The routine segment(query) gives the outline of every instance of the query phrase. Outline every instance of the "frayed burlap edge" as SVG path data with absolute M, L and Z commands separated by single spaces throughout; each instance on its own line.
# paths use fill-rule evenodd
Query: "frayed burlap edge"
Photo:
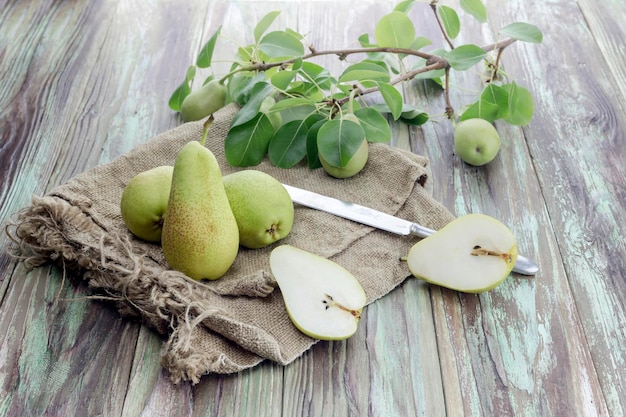
M 207 305 L 207 293 L 214 290 L 174 270 L 164 270 L 151 262 L 143 255 L 135 253 L 127 235 L 104 233 L 80 207 L 72 205 L 59 198 L 33 196 L 32 205 L 23 209 L 7 224 L 5 231 L 14 244 L 9 254 L 22 262 L 28 270 L 53 261 L 64 269 L 79 271 L 82 278 L 98 295 L 88 295 L 88 299 L 103 300 L 114 303 L 122 316 L 136 318 L 167 338 L 161 350 L 161 364 L 168 371 L 174 384 L 186 379 L 196 384 L 206 372 L 233 373 L 242 367 L 220 352 L 211 357 L 197 350 L 193 342 L 203 321 L 211 316 L 224 315 L 225 312 Z M 91 247 L 76 247 L 64 235 L 63 230 L 68 227 L 75 227 L 87 235 L 94 236 Z M 265 297 L 275 289 L 276 284 L 271 276 L 263 275 L 252 293 L 248 285 L 244 295 Z M 114 259 L 128 259 L 127 264 L 113 263 L 108 255 L 119 254 Z M 228 294 L 237 294 L 237 288 L 230 288 Z M 258 357 L 257 364 L 264 358 Z

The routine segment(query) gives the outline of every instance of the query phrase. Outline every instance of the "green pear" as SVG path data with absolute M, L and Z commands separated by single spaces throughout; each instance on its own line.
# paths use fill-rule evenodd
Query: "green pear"
M 361 145 L 346 165 L 342 167 L 338 167 L 331 164 L 319 153 L 319 159 L 324 169 L 330 176 L 341 179 L 351 177 L 359 173 L 365 166 L 368 160 L 369 148 L 368 141 L 364 137 Z M 348 113 L 343 116 L 343 119 L 360 124 L 359 119 L 352 113 Z
M 167 212 L 162 231 L 162 248 L 166 260 L 172 268 L 182 272 L 195 280 L 219 278 L 229 269 L 237 256 L 239 245 L 239 234 L 236 221 L 229 204 L 225 191 L 220 167 L 213 153 L 196 140 L 186 144 L 177 154 L 173 170 L 172 183 Z
M 367 300 L 364 290 L 354 275 L 340 265 L 328 259 L 289 245 L 282 245 L 275 248 L 270 255 L 270 267 L 280 289 L 288 315 L 295 326 L 303 333 L 314 338 L 328 340 L 339 340 L 348 338 L 356 332 L 362 310 Z
M 181 105 L 180 113 L 185 122 L 200 120 L 222 108 L 226 104 L 227 87 L 217 79 L 214 79 L 187 95 Z
M 481 214 L 468 214 L 454 220 L 432 235 L 421 240 L 411 248 L 406 259 L 412 275 L 427 282 L 462 292 L 478 293 L 490 290 L 502 283 L 511 272 L 516 262 L 518 253 L 516 240 L 509 228 L 494 218 Z
M 341 179 L 352 177 L 357 174 L 363 169 L 367 162 L 368 158 L 369 149 L 367 140 L 364 139 L 361 145 L 357 151 L 349 161 L 347 165 L 343 167 L 337 167 L 330 164 L 325 160 L 321 154 L 319 155 L 320 161 L 324 169 L 330 176 Z
M 238 225 L 240 244 L 245 247 L 255 249 L 267 246 L 287 236 L 291 230 L 294 219 L 294 208 L 293 203 L 288 193 L 281 183 L 269 174 L 256 170 L 243 170 L 224 176 L 223 182 L 230 205 Z
M 163 222 L 167 207 L 171 186 L 173 166 L 160 166 L 140 173 L 133 177 L 124 188 L 121 198 L 120 207 L 122 219 L 130 231 L 136 236 L 147 241 L 157 243 L 161 242 L 161 234 Z
M 461 121 L 457 124 L 454 134 L 454 146 L 457 153 L 462 160 L 470 165 L 481 166 L 491 162 L 498 154 L 501 144 L 500 136 L 494 126 L 486 120 L 478 118 L 474 118 Z
M 283 123 L 281 113 L 277 111 L 270 111 L 271 107 L 275 105 L 276 103 L 275 99 L 271 96 L 267 96 L 262 102 L 261 106 L 259 111 L 263 113 L 267 116 L 271 123 L 275 131 L 281 127 Z

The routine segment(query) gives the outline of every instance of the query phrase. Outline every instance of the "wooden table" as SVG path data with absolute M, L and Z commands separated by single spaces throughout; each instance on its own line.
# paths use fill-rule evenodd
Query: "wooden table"
M 417 129 L 395 124 L 393 144 L 430 157 L 432 195 L 457 215 L 483 211 L 510 225 L 519 240 L 520 252 L 537 260 L 541 271 L 533 280 L 514 275 L 494 291 L 470 296 L 410 280 L 366 309 L 358 333 L 348 341 L 319 343 L 287 367 L 267 362 L 236 375 L 208 375 L 198 384 L 172 384 L 158 362 L 162 340 L 149 329 L 123 319 L 106 303 L 86 300 L 87 289 L 62 282 L 64 271 L 49 265 L 29 271 L 5 253 L 11 241 L 0 234 L 0 416 L 185 416 L 366 416 L 626 416 L 626 214 L 626 5 L 621 0 L 488 1 L 490 23 L 480 26 L 464 14 L 462 39 L 484 44 L 494 41 L 497 29 L 513 21 L 527 21 L 542 28 L 543 44 L 516 43 L 505 52 L 504 69 L 535 96 L 536 112 L 530 124 L 522 128 L 497 123 L 504 145 L 496 161 L 480 169 L 465 164 L 454 154 L 450 124 L 441 119 Z M 3 221 L 28 204 L 33 194 L 41 195 L 85 170 L 113 159 L 159 133 L 180 124 L 180 118 L 167 107 L 167 100 L 202 44 L 223 23 L 222 34 L 233 41 L 217 51 L 218 57 L 231 58 L 236 42 L 250 42 L 254 24 L 269 10 L 282 10 L 276 25 L 308 33 L 318 49 L 354 46 L 359 35 L 372 32 L 376 20 L 391 10 L 395 2 L 375 0 L 336 1 L 88 1 L 0 0 L 0 217 Z M 427 82 L 405 84 L 404 97 L 432 114 L 442 114 L 444 107 L 442 92 Z M 440 41 L 428 4 L 417 4 L 411 12 L 420 33 Z M 323 64 L 341 69 L 341 63 L 331 59 Z M 457 89 L 453 99 L 463 99 L 464 89 Z

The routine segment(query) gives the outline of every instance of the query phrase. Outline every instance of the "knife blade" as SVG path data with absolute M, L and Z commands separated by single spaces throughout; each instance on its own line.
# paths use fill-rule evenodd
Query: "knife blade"
M 424 238 L 434 234 L 435 230 L 420 225 L 371 208 L 288 185 L 283 183 L 293 202 L 307 207 L 322 211 L 372 227 L 392 233 L 405 236 L 412 235 Z M 519 254 L 516 263 L 513 269 L 514 272 L 525 275 L 535 275 L 539 269 L 536 263 L 530 259 L 520 255 Z

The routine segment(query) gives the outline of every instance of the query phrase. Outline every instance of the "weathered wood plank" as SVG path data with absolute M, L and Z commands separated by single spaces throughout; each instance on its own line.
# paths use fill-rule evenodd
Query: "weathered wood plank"
M 497 123 L 504 142 L 500 155 L 488 166 L 476 168 L 463 164 L 454 153 L 451 124 L 435 123 L 416 133 L 414 150 L 424 149 L 431 158 L 431 168 L 437 181 L 433 191 L 435 197 L 457 213 L 482 212 L 493 215 L 511 226 L 519 240 L 521 253 L 530 253 L 540 263 L 540 273 L 535 280 L 511 279 L 494 291 L 475 297 L 432 289 L 448 413 L 454 415 L 562 415 L 564 404 L 576 404 L 573 409 L 583 410 L 585 415 L 605 415 L 606 409 L 602 392 L 598 387 L 595 365 L 588 352 L 588 346 L 564 270 L 553 260 L 559 258 L 559 246 L 549 229 L 550 217 L 544 207 L 541 187 L 525 142 L 524 130 Z M 489 8 L 493 19 L 496 10 L 508 18 L 498 18 L 493 29 L 483 25 L 477 28 L 472 18 L 463 14 L 464 39 L 475 42 L 496 39 L 490 31 L 522 18 L 514 12 L 518 6 L 504 2 Z M 481 86 L 475 82 L 455 76 L 453 86 L 460 83 L 466 91 L 461 90 L 452 97 L 455 103 L 467 103 Z M 536 80 L 524 70 L 518 71 L 519 62 L 506 68 L 521 85 L 530 84 L 531 93 L 537 87 Z M 525 58 L 525 62 L 539 63 L 546 44 L 524 47 L 524 53 L 532 53 L 536 60 Z M 550 14 L 534 14 L 528 21 L 542 26 Z M 538 112 L 546 114 L 539 101 Z M 556 111 L 546 117 L 558 117 Z M 517 51 L 518 44 L 509 49 Z M 438 90 L 427 87 L 427 92 Z
M 626 317 L 623 300 L 626 290 L 623 278 L 625 270 L 624 219 L 626 174 L 623 163 L 626 153 L 623 145 L 626 122 L 623 97 L 609 68 L 597 63 L 604 62 L 597 40 L 582 17 L 571 18 L 581 13 L 577 5 L 565 2 L 547 5 L 538 2 L 533 8 L 520 2 L 498 17 L 532 21 L 544 16 L 554 16 L 542 26 L 546 38 L 540 54 L 527 47 L 516 49 L 505 61 L 523 72 L 537 94 L 540 106 L 533 123 L 524 131 L 541 185 L 543 195 L 565 268 L 567 283 L 573 294 L 576 308 L 569 311 L 581 321 L 608 411 L 612 415 L 624 415 L 625 390 L 623 371 L 626 360 L 624 324 Z M 568 348 L 572 349 L 572 342 L 568 340 Z M 606 13 L 611 14 L 608 3 Z
M 518 19 L 540 25 L 546 37 L 542 45 L 515 44 L 505 55 L 506 68 L 537 96 L 537 114 L 524 129 L 497 124 L 505 142 L 497 161 L 479 170 L 460 163 L 451 146 L 451 126 L 444 121 L 410 129 L 394 125 L 394 144 L 430 156 L 434 196 L 458 214 L 475 210 L 492 214 L 511 226 L 518 236 L 521 251 L 538 259 L 542 271 L 535 281 L 513 277 L 495 291 L 478 296 L 459 294 L 410 280 L 366 309 L 357 335 L 345 342 L 320 342 L 287 368 L 267 363 L 235 375 L 206 377 L 197 385 L 172 385 L 159 363 L 160 337 L 137 324 L 125 322 L 104 303 L 82 300 L 84 289 L 61 285 L 63 271 L 46 267 L 27 273 L 4 253 L 9 240 L 0 235 L 0 271 L 2 282 L 0 314 L 0 415 L 192 415 L 196 416 L 323 415 L 622 415 L 626 393 L 624 370 L 624 258 L 624 115 L 622 15 L 606 12 L 613 6 L 580 0 L 580 8 L 568 2 L 489 2 L 492 26 L 473 26 L 468 37 L 493 38 L 493 29 Z M 180 121 L 165 103 L 202 44 L 221 23 L 234 44 L 249 42 L 254 23 L 269 10 L 283 10 L 275 27 L 289 26 L 308 35 L 317 48 L 351 46 L 396 2 L 303 1 L 159 2 L 0 2 L 0 219 L 28 203 L 31 193 L 42 193 L 93 166 L 112 159 Z M 427 82 L 404 87 L 404 94 L 431 113 L 443 113 L 441 94 Z M 428 4 L 416 4 L 412 12 L 420 31 L 437 34 Z M 339 70 L 342 64 L 330 56 L 323 64 Z M 218 49 L 217 56 L 229 59 L 234 48 Z M 615 63 L 605 68 L 594 66 L 598 62 Z M 462 90 L 454 98 L 466 98 Z
M 4 336 L 0 348 L 3 354 L 2 372 L 3 408 L 8 415 L 77 415 L 77 410 L 83 410 L 84 415 L 95 415 L 105 408 L 118 415 L 125 396 L 128 378 L 128 368 L 122 365 L 132 360 L 134 349 L 132 340 L 136 338 L 137 327 L 121 320 L 118 314 L 102 304 L 98 305 L 84 299 L 83 293 L 67 286 L 60 288 L 61 280 L 48 269 L 42 267 L 22 276 L 23 281 L 11 286 L 7 296 L 8 303 L 3 303 L 0 324 Z M 14 308 L 11 315 L 4 309 Z M 103 392 L 110 393 L 105 397 L 101 396 Z M 123 366 L 110 366 L 115 363 Z
M 626 35 L 626 3 L 620 0 L 604 1 L 600 2 L 587 0 L 579 0 L 577 3 L 593 36 L 598 48 L 604 56 L 604 61 L 607 68 L 613 75 L 616 81 L 612 86 L 621 92 L 622 97 L 626 97 L 626 46 L 624 42 Z M 591 68 L 605 65 L 600 61 L 590 61 L 585 64 Z M 585 55 L 580 54 L 584 60 Z
M 2 205 L 2 213 L 11 213 L 27 203 L 31 193 L 41 193 L 100 162 L 105 162 L 177 123 L 174 115 L 163 105 L 162 86 L 165 79 L 173 91 L 190 57 L 175 42 L 189 43 L 180 29 L 177 33 L 184 38 L 168 37 L 168 28 L 153 24 L 165 21 L 159 17 L 161 12 L 176 17 L 182 14 L 171 13 L 176 4 L 162 2 L 150 9 L 145 5 L 132 11 L 116 9 L 118 2 L 89 2 L 78 8 L 68 3 L 59 3 L 47 8 L 25 8 L 22 3 L 6 9 L 2 27 L 10 27 L 35 39 L 21 44 L 22 49 L 10 48 L 4 51 L 5 62 L 17 62 L 27 66 L 10 71 L 4 79 L 21 94 L 13 94 L 2 107 L 2 118 L 16 129 L 3 129 L 3 134 L 19 147 L 21 158 L 2 186 L 8 202 Z M 7 328 L 21 322 L 22 339 L 7 339 L 6 346 L 14 354 L 8 356 L 2 386 L 15 396 L 7 398 L 8 411 L 14 415 L 38 415 L 47 410 L 57 415 L 86 415 L 94 415 L 106 410 L 113 415 L 119 414 L 128 398 L 126 393 L 139 326 L 131 323 L 122 324 L 116 312 L 104 310 L 102 304 L 82 301 L 70 302 L 70 306 L 84 306 L 84 313 L 68 315 L 66 303 L 31 304 L 29 294 L 22 291 L 15 300 L 16 305 L 30 306 L 28 310 L 11 308 L 10 303 L 3 303 L 1 310 Z M 49 384 L 43 400 L 31 400 L 39 394 L 31 380 L 46 382 L 51 374 L 66 375 L 69 371 L 73 380 L 82 380 L 83 388 L 78 390 L 74 384 Z M 28 284 L 38 287 L 36 301 L 48 285 L 47 281 L 60 282 L 60 271 L 44 269 L 44 275 Z M 140 392 L 160 365 L 153 348 L 149 368 L 138 366 L 131 369 L 141 372 L 142 387 L 134 389 Z M 34 320 L 43 314 L 58 323 L 56 331 L 42 337 Z M 24 286 L 22 269 L 12 278 L 3 278 L 3 286 L 17 291 Z M 179 66 L 155 66 L 154 55 L 167 52 Z M 29 349 L 37 349 L 33 355 L 46 354 L 46 367 L 30 361 Z M 83 290 L 69 288 L 62 296 L 71 299 L 83 296 Z M 53 349 L 47 346 L 60 336 L 64 343 Z M 14 154 L 5 146 L 2 155 L 14 160 Z M 65 327 L 80 328 L 80 332 L 68 332 L 60 325 L 66 321 Z M 10 268 L 10 263 L 3 250 L 2 264 Z M 193 9 L 189 11 L 187 24 L 193 20 Z M 200 16 L 196 21 L 199 30 L 204 22 Z M 163 48 L 164 41 L 169 39 L 172 47 Z M 92 346 L 78 351 L 72 346 Z M 138 353 L 147 348 L 140 344 Z M 132 7 L 128 2 L 118 7 Z M 2 235 L 3 249 L 7 239 Z

